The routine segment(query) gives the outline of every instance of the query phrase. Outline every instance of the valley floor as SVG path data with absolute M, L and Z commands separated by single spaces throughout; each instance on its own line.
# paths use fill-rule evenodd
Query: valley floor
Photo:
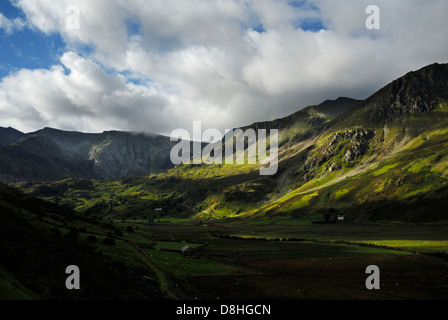
M 120 228 L 133 227 L 132 242 L 139 246 L 157 269 L 165 275 L 161 279 L 170 299 L 203 300 L 245 300 L 249 299 L 264 300 L 329 299 L 333 300 L 348 299 L 352 300 L 391 299 L 448 299 L 448 224 L 410 224 L 396 223 L 356 224 L 340 223 L 336 224 L 303 226 L 280 225 L 269 222 L 259 224 L 243 222 L 216 222 L 208 223 L 177 222 L 166 220 L 151 223 L 133 220 L 116 222 Z M 380 290 L 367 290 L 365 283 L 367 278 L 366 267 L 374 264 L 380 268 Z M 189 251 L 180 252 L 185 247 L 189 245 Z

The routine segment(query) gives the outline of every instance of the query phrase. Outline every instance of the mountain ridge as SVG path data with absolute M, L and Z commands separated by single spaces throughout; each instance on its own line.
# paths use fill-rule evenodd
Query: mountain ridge
M 112 130 L 99 133 L 86 133 L 75 131 L 68 131 L 47 127 L 26 134 L 11 128 L 0 128 L 0 161 L 0 179 L 6 182 L 29 181 L 48 181 L 66 178 L 117 179 L 125 177 L 154 174 L 173 167 L 170 161 L 170 151 L 175 142 L 171 142 L 169 137 L 153 134 Z M 259 122 L 243 128 L 268 129 L 272 127 L 279 128 L 281 132 L 278 139 L 283 140 L 293 135 L 299 135 L 328 121 L 343 114 L 361 101 L 345 97 L 341 97 L 335 100 L 326 100 L 321 104 L 300 109 L 292 115 L 271 121 Z M 32 162 L 44 163 L 43 154 L 48 159 L 48 163 L 55 168 L 53 173 L 49 167 L 42 168 L 33 166 Z M 135 170 L 128 170 L 129 163 L 134 163 Z M 142 149 L 141 145 L 149 147 L 150 151 L 146 152 Z M 19 171 L 17 161 L 22 162 L 22 167 Z M 157 154 L 156 158 L 152 159 L 151 154 Z M 105 153 L 104 148 L 109 149 Z M 150 164 L 144 164 L 149 160 Z

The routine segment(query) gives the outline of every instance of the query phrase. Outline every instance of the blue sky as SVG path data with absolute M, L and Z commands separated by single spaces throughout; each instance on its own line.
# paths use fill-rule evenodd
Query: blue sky
M 365 25 L 368 0 L 229 0 L 225 1 L 197 0 L 144 1 L 96 0 L 2 0 L 0 6 L 0 126 L 12 126 L 21 131 L 30 132 L 44 127 L 93 132 L 108 130 L 142 131 L 169 134 L 172 129 L 191 127 L 193 121 L 202 121 L 204 128 L 228 129 L 286 116 L 304 107 L 342 96 L 363 99 L 393 80 L 408 72 L 435 62 L 447 63 L 448 41 L 446 36 L 448 4 L 447 0 L 378 0 L 374 2 L 381 10 L 381 30 L 368 30 Z M 67 8 L 73 5 L 80 9 L 80 29 L 67 29 Z
M 32 69 L 41 68 L 48 68 L 59 61 L 60 55 L 63 53 L 65 45 L 61 38 L 60 34 L 56 33 L 47 35 L 35 28 L 26 28 L 16 31 L 12 34 L 8 34 L 5 29 L 0 29 L 0 79 L 5 76 L 22 68 Z M 10 20 L 18 18 L 26 20 L 26 18 L 22 11 L 13 6 L 9 1 L 0 1 L 0 11 L 4 16 Z

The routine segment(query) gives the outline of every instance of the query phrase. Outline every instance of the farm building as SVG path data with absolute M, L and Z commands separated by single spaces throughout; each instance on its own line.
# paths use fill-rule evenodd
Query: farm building
M 186 245 L 180 249 L 180 252 L 184 255 L 191 255 L 193 250 L 189 245 Z

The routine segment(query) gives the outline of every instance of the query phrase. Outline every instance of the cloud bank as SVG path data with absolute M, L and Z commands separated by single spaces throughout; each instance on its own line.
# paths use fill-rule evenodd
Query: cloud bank
M 23 131 L 31 131 L 47 126 L 63 129 L 96 132 L 113 129 L 169 134 L 174 128 L 190 128 L 194 120 L 202 120 L 204 128 L 211 127 L 222 130 L 285 116 L 303 107 L 341 96 L 365 98 L 386 84 L 407 72 L 434 62 L 447 62 L 448 40 L 446 36 L 448 4 L 445 0 L 418 1 L 414 0 L 375 1 L 381 12 L 381 30 L 367 30 L 365 9 L 372 1 L 354 0 L 343 1 L 211 0 L 130 1 L 118 0 L 14 0 L 14 5 L 23 11 L 27 21 L 13 20 L 0 16 L 0 26 L 8 37 L 25 28 L 49 35 L 59 33 L 66 44 L 59 63 L 48 69 L 20 70 L 2 79 L 0 83 L 0 126 L 12 126 Z M 79 29 L 67 28 L 67 7 L 73 5 L 79 8 Z

